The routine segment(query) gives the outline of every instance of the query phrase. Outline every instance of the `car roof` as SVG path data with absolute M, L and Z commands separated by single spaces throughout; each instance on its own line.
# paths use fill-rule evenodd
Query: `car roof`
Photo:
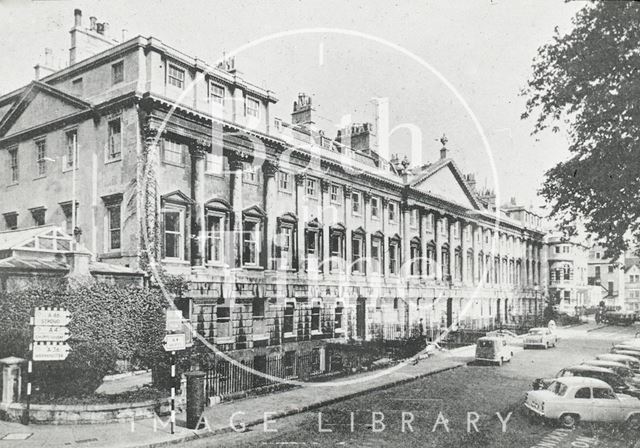
M 492 336 L 483 336 L 485 337 L 481 337 L 477 340 L 487 340 L 498 341 L 502 341 L 502 339 L 498 337 Z
M 633 361 L 638 362 L 638 359 L 628 355 L 616 353 L 608 353 L 604 354 L 600 354 L 596 356 L 599 358 L 601 358 L 604 360 L 615 360 L 617 359 L 629 361 Z
M 613 373 L 611 370 L 603 367 L 593 366 L 580 364 L 582 365 L 576 365 L 569 367 L 564 368 L 563 370 L 578 371 L 588 371 L 602 373 Z
M 608 384 L 602 380 L 594 378 L 586 377 L 562 377 L 555 380 L 560 382 L 570 387 L 581 386 L 597 387 L 601 387 L 610 388 Z
M 587 365 L 602 366 L 604 367 L 609 366 L 616 368 L 623 368 L 628 369 L 628 366 L 619 362 L 618 362 L 611 360 L 589 360 L 582 363 Z

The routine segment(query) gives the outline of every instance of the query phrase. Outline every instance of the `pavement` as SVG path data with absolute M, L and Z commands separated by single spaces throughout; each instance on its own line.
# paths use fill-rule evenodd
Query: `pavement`
M 186 414 L 177 414 L 177 426 L 174 434 L 170 434 L 168 418 L 148 419 L 96 425 L 25 425 L 0 421 L 0 448 L 9 447 L 147 447 L 152 448 L 172 445 L 234 431 L 233 423 L 236 428 L 264 425 L 264 419 L 271 420 L 303 412 L 376 391 L 463 366 L 473 359 L 475 345 L 452 350 L 440 352 L 415 364 L 401 364 L 392 369 L 360 373 L 325 383 L 311 383 L 286 391 L 206 407 L 202 417 L 203 429 L 196 431 L 185 428 Z

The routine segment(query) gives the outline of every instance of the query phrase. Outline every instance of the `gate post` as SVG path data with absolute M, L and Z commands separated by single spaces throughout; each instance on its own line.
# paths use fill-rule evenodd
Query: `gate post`
M 187 392 L 186 409 L 187 413 L 186 418 L 186 426 L 190 429 L 200 429 L 198 424 L 203 413 L 205 404 L 204 381 L 205 373 L 200 371 L 192 371 L 185 374 L 187 378 Z

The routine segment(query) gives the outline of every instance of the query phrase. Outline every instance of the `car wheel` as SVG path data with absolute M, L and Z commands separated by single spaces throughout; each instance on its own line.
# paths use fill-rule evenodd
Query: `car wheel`
M 629 429 L 636 430 L 640 430 L 640 414 L 634 414 L 636 415 L 631 415 L 627 420 L 627 425 Z
M 573 414 L 563 414 L 560 418 L 560 422 L 563 427 L 568 428 L 574 428 L 578 422 L 579 418 L 577 415 Z
M 502 356 L 498 362 L 498 366 L 502 366 L 503 362 L 503 359 Z

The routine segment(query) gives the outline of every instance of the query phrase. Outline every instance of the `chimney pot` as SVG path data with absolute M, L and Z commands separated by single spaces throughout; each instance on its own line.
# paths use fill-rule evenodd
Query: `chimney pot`
M 75 9 L 74 12 L 74 25 L 75 27 L 79 27 L 81 26 L 82 18 L 82 11 L 79 9 Z
M 92 31 L 96 31 L 96 25 L 97 19 L 95 16 L 91 16 L 90 19 L 90 30 Z
M 447 157 L 447 151 L 446 147 L 442 147 L 440 150 L 440 159 L 446 159 Z

